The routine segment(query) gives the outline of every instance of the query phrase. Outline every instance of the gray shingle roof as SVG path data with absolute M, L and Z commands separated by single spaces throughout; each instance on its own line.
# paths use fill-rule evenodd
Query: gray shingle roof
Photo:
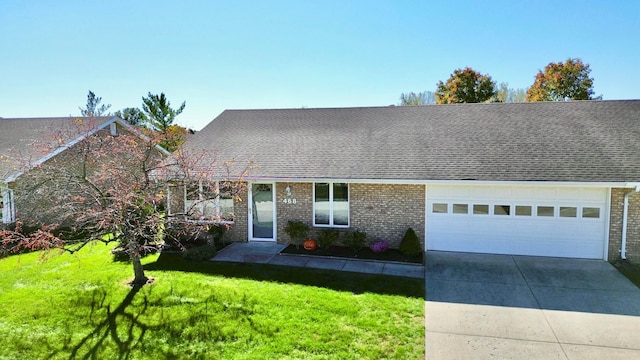
M 226 110 L 184 144 L 187 150 L 216 150 L 221 160 L 234 158 L 240 161 L 252 158 L 260 167 L 251 171 L 251 177 L 313 179 L 450 180 L 616 182 L 640 181 L 640 100 L 592 101 L 432 105 L 428 106 L 254 110 Z
M 113 117 L 82 118 L 78 117 L 53 117 L 51 118 L 0 118 L 0 180 L 6 179 L 10 175 L 24 170 L 32 163 L 45 156 L 41 145 L 45 143 L 65 143 L 81 135 L 84 128 L 100 125 Z M 75 125 L 76 119 L 83 119 L 85 126 L 79 127 Z

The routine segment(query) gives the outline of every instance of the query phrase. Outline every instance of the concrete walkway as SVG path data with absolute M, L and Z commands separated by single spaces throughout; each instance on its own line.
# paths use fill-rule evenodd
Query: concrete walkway
M 214 261 L 260 263 L 286 266 L 336 270 L 363 273 L 378 274 L 416 278 L 424 278 L 424 266 L 418 265 L 385 262 L 309 256 L 286 254 L 278 254 L 287 246 L 285 245 L 267 242 L 240 242 L 229 245 L 222 250 L 211 260 Z
M 427 252 L 425 320 L 426 330 L 426 359 L 640 359 L 640 290 L 606 261 L 440 252 Z

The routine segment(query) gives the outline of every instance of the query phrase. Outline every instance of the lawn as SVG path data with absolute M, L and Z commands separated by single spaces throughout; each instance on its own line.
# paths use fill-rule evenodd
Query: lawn
M 139 289 L 131 289 L 125 283 L 132 278 L 131 264 L 113 261 L 107 246 L 96 242 L 75 255 L 53 255 L 43 262 L 40 252 L 8 257 L 0 261 L 0 359 L 90 358 L 169 359 L 424 359 L 424 280 L 255 264 L 187 263 L 177 256 L 153 255 L 144 259 L 147 276 L 154 277 L 154 282 Z

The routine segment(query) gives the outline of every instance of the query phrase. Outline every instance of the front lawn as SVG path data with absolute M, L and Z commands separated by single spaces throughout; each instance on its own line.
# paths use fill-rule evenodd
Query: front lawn
M 136 290 L 124 284 L 133 277 L 130 263 L 113 262 L 107 246 L 97 243 L 85 248 L 77 255 L 55 255 L 43 262 L 39 252 L 0 259 L 0 359 L 88 358 L 105 359 L 117 358 L 146 359 L 378 359 L 383 358 L 424 359 L 424 280 L 253 264 L 207 263 L 186 263 L 179 256 L 153 255 L 143 260 L 148 276 L 154 277 L 154 283 Z

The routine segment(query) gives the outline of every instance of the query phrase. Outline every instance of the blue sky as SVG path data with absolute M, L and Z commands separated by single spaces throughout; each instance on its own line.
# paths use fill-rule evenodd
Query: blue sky
M 0 0 L 0 117 L 33 117 L 79 115 L 78 106 L 84 106 L 89 88 L 111 105 L 113 111 L 127 107 L 140 107 L 142 95 L 164 92 L 175 107 L 186 99 L 186 109 L 177 119 L 178 124 L 199 129 L 225 109 L 373 106 L 397 105 L 401 92 L 434 91 L 437 81 L 447 79 L 454 69 L 469 66 L 513 88 L 526 88 L 532 84 L 535 74 L 547 64 L 576 57 L 591 65 L 595 93 L 606 99 L 640 99 L 640 1 L 327 1 L 78 1 Z

